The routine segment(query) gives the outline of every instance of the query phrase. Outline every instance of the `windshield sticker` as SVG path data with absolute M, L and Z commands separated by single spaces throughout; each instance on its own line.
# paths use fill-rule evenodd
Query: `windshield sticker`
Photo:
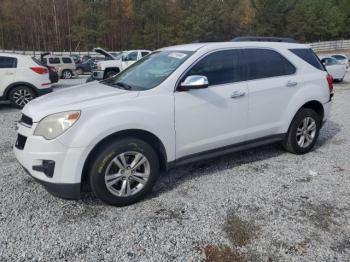
M 186 54 L 177 52 L 173 52 L 168 55 L 168 56 L 174 58 L 179 59 L 183 59 L 188 55 Z

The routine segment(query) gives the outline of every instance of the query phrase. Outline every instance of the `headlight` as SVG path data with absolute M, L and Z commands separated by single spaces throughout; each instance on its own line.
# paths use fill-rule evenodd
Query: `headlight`
M 34 133 L 35 136 L 41 136 L 48 140 L 51 140 L 61 135 L 62 134 L 72 126 L 73 126 L 75 122 L 79 119 L 81 112 L 79 111 L 71 111 L 67 112 L 63 112 L 50 115 L 42 119 L 37 126 Z

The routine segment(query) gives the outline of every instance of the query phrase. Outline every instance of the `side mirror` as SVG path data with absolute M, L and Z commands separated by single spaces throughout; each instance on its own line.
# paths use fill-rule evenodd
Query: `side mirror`
M 127 56 L 123 56 L 122 59 L 122 61 L 128 61 L 128 57 Z
M 206 88 L 209 86 L 209 82 L 207 76 L 193 75 L 192 76 L 188 76 L 180 85 L 179 87 L 179 91 L 187 91 L 193 89 L 201 89 Z

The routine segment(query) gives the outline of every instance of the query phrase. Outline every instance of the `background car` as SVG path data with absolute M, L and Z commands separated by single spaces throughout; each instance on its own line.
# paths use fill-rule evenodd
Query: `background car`
M 48 69 L 49 74 L 49 78 L 52 84 L 53 83 L 57 83 L 59 80 L 58 74 L 57 70 L 53 67 L 51 67 L 47 65 L 42 64 L 41 61 L 37 60 L 34 56 L 32 59 L 37 63 Z
M 45 66 L 48 68 L 49 72 L 49 76 L 51 83 L 57 83 L 59 80 L 58 72 L 57 72 L 56 68 L 48 66 Z
M 93 68 L 92 77 L 86 81 L 107 79 L 112 76 L 117 74 L 134 63 L 139 60 L 143 57 L 151 53 L 151 51 L 147 50 L 136 50 L 124 51 L 120 53 L 116 56 L 113 55 L 107 51 L 101 48 L 95 48 L 94 51 L 106 57 L 106 61 L 102 61 L 97 63 L 97 67 Z
M 54 67 L 57 71 L 59 78 L 68 79 L 73 78 L 71 77 L 76 76 L 76 65 L 72 57 L 67 56 L 63 56 L 45 55 L 42 59 L 42 64 L 52 67 Z
M 80 56 L 78 55 L 73 54 L 72 56 L 71 54 L 71 56 L 76 64 L 78 64 L 82 62 Z
M 95 58 L 91 58 L 83 62 L 76 65 L 76 72 L 79 76 L 80 75 L 87 73 L 91 73 L 93 69 L 98 61 L 102 61 L 105 59 L 101 57 L 93 57 Z
M 35 59 L 29 56 L 19 55 L 16 54 L 0 53 L 0 100 L 9 100 L 14 107 L 22 108 L 35 97 L 46 94 L 52 91 L 51 84 L 49 77 L 49 70 Z
M 321 61 L 322 63 L 325 67 L 328 72 L 333 76 L 334 80 L 342 82 L 346 74 L 346 66 L 345 64 L 341 64 L 334 58 L 330 56 L 331 57 L 325 57 L 321 58 Z
M 330 56 L 334 58 L 341 64 L 345 64 L 347 69 L 348 67 L 349 69 L 349 60 L 347 56 L 343 54 L 337 54 Z

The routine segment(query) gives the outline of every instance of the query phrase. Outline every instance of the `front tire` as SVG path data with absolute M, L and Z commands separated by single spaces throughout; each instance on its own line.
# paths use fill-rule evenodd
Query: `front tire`
M 297 113 L 292 122 L 283 144 L 284 148 L 289 152 L 298 155 L 307 153 L 311 151 L 317 141 L 321 127 L 321 116 L 311 109 L 305 108 L 301 108 Z
M 103 79 L 107 79 L 117 74 L 118 74 L 118 72 L 113 70 L 107 72 L 106 73 L 104 77 L 106 77 Z
M 28 103 L 36 97 L 36 95 L 32 89 L 26 86 L 19 86 L 12 89 L 9 94 L 9 99 L 12 105 L 17 108 L 21 109 Z
M 84 74 L 83 69 L 79 68 L 76 70 L 76 74 L 79 75 L 83 75 Z
M 150 145 L 141 140 L 134 138 L 125 138 L 107 144 L 101 148 L 95 155 L 92 166 L 89 173 L 89 179 L 91 188 L 94 194 L 105 203 L 115 206 L 123 206 L 130 205 L 139 201 L 148 193 L 151 191 L 160 174 L 159 160 L 155 151 Z

